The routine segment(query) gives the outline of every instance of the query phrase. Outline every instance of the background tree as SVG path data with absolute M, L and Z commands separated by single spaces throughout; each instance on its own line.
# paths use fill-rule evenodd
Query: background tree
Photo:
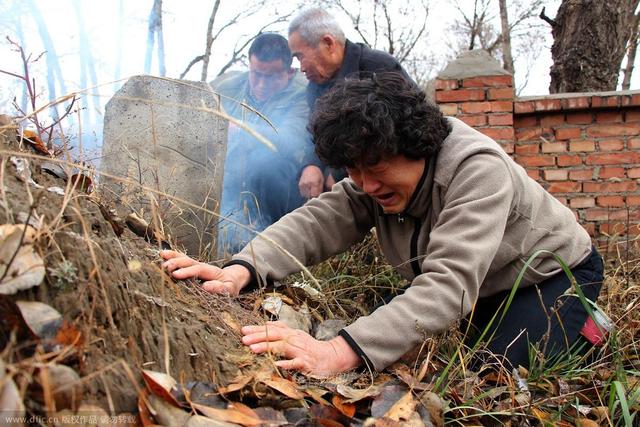
M 164 46 L 164 42 L 162 26 L 162 0 L 154 0 L 148 22 L 148 30 L 147 47 L 145 57 L 145 62 L 144 69 L 146 74 L 150 73 L 151 69 L 152 57 L 155 42 L 157 42 L 157 56 L 160 76 L 165 76 L 166 72 Z
M 634 15 L 640 0 L 563 0 L 554 19 L 547 18 L 544 12 L 540 16 L 551 25 L 553 38 L 551 76 L 550 93 L 597 91 L 611 91 L 616 89 L 619 74 L 628 43 L 633 33 Z
M 346 16 L 359 36 L 362 42 L 373 48 L 385 51 L 394 56 L 419 85 L 424 85 L 432 73 L 436 62 L 433 49 L 428 46 L 429 37 L 427 29 L 427 19 L 429 15 L 429 0 L 422 0 L 410 2 L 377 0 L 332 0 L 317 3 L 323 7 L 329 5 L 333 12 Z
M 544 28 L 536 18 L 542 7 L 546 4 L 548 0 L 476 0 L 472 2 L 465 0 L 451 0 L 450 3 L 457 12 L 448 28 L 452 40 L 449 46 L 452 58 L 458 56 L 462 50 L 483 49 L 502 62 L 504 68 L 513 74 L 516 92 L 521 92 L 529 81 L 529 75 L 527 71 L 531 69 L 530 64 L 538 58 L 543 47 Z M 520 75 L 519 81 L 515 79 L 515 69 L 525 70 Z
M 277 24 L 287 22 L 291 16 L 299 7 L 298 3 L 292 2 L 279 11 L 276 9 L 273 1 L 263 0 L 248 3 L 247 7 L 240 7 L 236 4 L 227 3 L 229 10 L 236 9 L 241 11 L 234 14 L 228 19 L 223 20 L 220 24 L 221 0 L 216 0 L 209 19 L 207 28 L 204 53 L 195 57 L 187 66 L 179 78 L 183 79 L 195 64 L 202 62 L 200 81 L 208 81 L 210 58 L 212 54 L 214 44 L 222 34 L 232 28 L 237 31 L 241 26 L 252 18 L 256 19 L 259 13 L 261 17 L 257 29 L 248 33 L 239 33 L 229 59 L 217 69 L 216 77 L 225 72 L 233 65 L 244 60 L 246 49 L 256 36 L 266 31 L 275 29 Z M 274 13 L 265 13 L 268 7 Z
M 623 75 L 622 90 L 630 90 L 631 80 L 633 72 L 637 51 L 640 34 L 640 12 L 635 14 L 632 26 L 632 34 L 628 44 L 626 65 L 623 71 Z

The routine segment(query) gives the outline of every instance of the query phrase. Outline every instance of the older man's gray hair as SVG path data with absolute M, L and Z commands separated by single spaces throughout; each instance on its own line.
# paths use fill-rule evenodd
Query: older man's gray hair
M 332 35 L 340 44 L 344 45 L 346 39 L 344 33 L 335 18 L 327 12 L 321 8 L 311 8 L 303 11 L 292 20 L 289 26 L 288 35 L 297 32 L 304 42 L 312 47 L 316 47 L 320 42 L 321 38 L 325 35 Z

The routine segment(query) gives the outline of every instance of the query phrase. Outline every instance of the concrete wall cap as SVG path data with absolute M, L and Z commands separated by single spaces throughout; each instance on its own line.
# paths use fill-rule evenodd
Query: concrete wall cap
M 464 79 L 473 77 L 503 75 L 511 75 L 508 71 L 504 70 L 498 61 L 491 56 L 486 50 L 480 49 L 465 51 L 460 54 L 457 59 L 450 62 L 438 76 L 439 79 Z

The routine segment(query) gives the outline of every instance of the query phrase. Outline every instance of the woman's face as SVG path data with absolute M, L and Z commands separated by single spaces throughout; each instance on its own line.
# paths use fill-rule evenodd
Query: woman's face
M 384 212 L 388 214 L 395 214 L 402 213 L 406 208 L 423 174 L 425 166 L 425 159 L 416 160 L 407 158 L 403 155 L 397 155 L 392 157 L 386 158 L 371 166 L 365 166 L 357 164 L 351 168 L 346 168 L 350 177 L 355 183 L 359 187 L 369 195 L 382 207 Z

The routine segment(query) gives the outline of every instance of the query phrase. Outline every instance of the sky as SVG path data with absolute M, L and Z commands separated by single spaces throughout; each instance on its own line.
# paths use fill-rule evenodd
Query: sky
M 0 0 L 0 69 L 22 75 L 22 65 L 19 55 L 7 40 L 7 36 L 21 44 L 25 51 L 35 57 L 44 51 L 36 10 L 40 14 L 52 40 L 65 85 L 57 84 L 56 95 L 61 96 L 62 92 L 83 91 L 82 104 L 88 123 L 84 123 L 83 128 L 94 135 L 83 136 L 85 145 L 99 145 L 101 138 L 101 123 L 104 105 L 129 76 L 144 73 L 145 54 L 147 45 L 148 17 L 154 0 Z M 163 0 L 163 25 L 167 76 L 177 78 L 193 58 L 203 53 L 207 24 L 214 0 Z M 276 14 L 283 0 L 268 0 L 259 17 L 247 20 L 240 26 L 229 28 L 214 45 L 208 80 L 213 79 L 217 70 L 228 58 L 227 54 L 239 37 L 255 32 L 264 16 Z M 452 43 L 446 29 L 456 12 L 448 1 L 432 1 L 428 21 L 429 38 L 427 42 L 439 62 L 438 67 L 446 65 L 448 46 Z M 525 81 L 523 69 L 529 73 L 527 86 L 519 95 L 543 95 L 548 93 L 551 37 L 550 31 L 535 61 L 516 69 L 516 81 Z M 0 73 L 0 112 L 11 112 L 11 102 L 15 96 L 20 103 L 23 84 L 19 79 Z M 40 97 L 37 102 L 43 106 L 47 101 L 47 84 L 45 74 L 48 59 L 44 56 L 30 66 Z M 217 23 L 226 22 L 232 14 L 252 4 L 251 0 L 222 0 Z M 359 37 L 345 16 L 335 13 L 350 40 L 359 41 Z M 84 53 L 89 56 L 93 69 L 85 68 L 83 82 L 80 56 L 84 42 Z M 199 81 L 202 66 L 197 63 L 185 78 Z M 549 0 L 546 14 L 554 17 L 560 0 Z M 154 54 L 150 74 L 158 74 L 158 61 Z M 471 7 L 474 0 L 457 0 L 462 7 Z M 286 35 L 286 22 L 272 28 Z M 16 19 L 21 19 L 22 35 L 17 30 Z M 81 25 L 85 30 L 87 40 L 81 39 Z M 92 87 L 92 72 L 99 86 Z M 417 0 L 404 0 L 404 4 L 417 4 Z

